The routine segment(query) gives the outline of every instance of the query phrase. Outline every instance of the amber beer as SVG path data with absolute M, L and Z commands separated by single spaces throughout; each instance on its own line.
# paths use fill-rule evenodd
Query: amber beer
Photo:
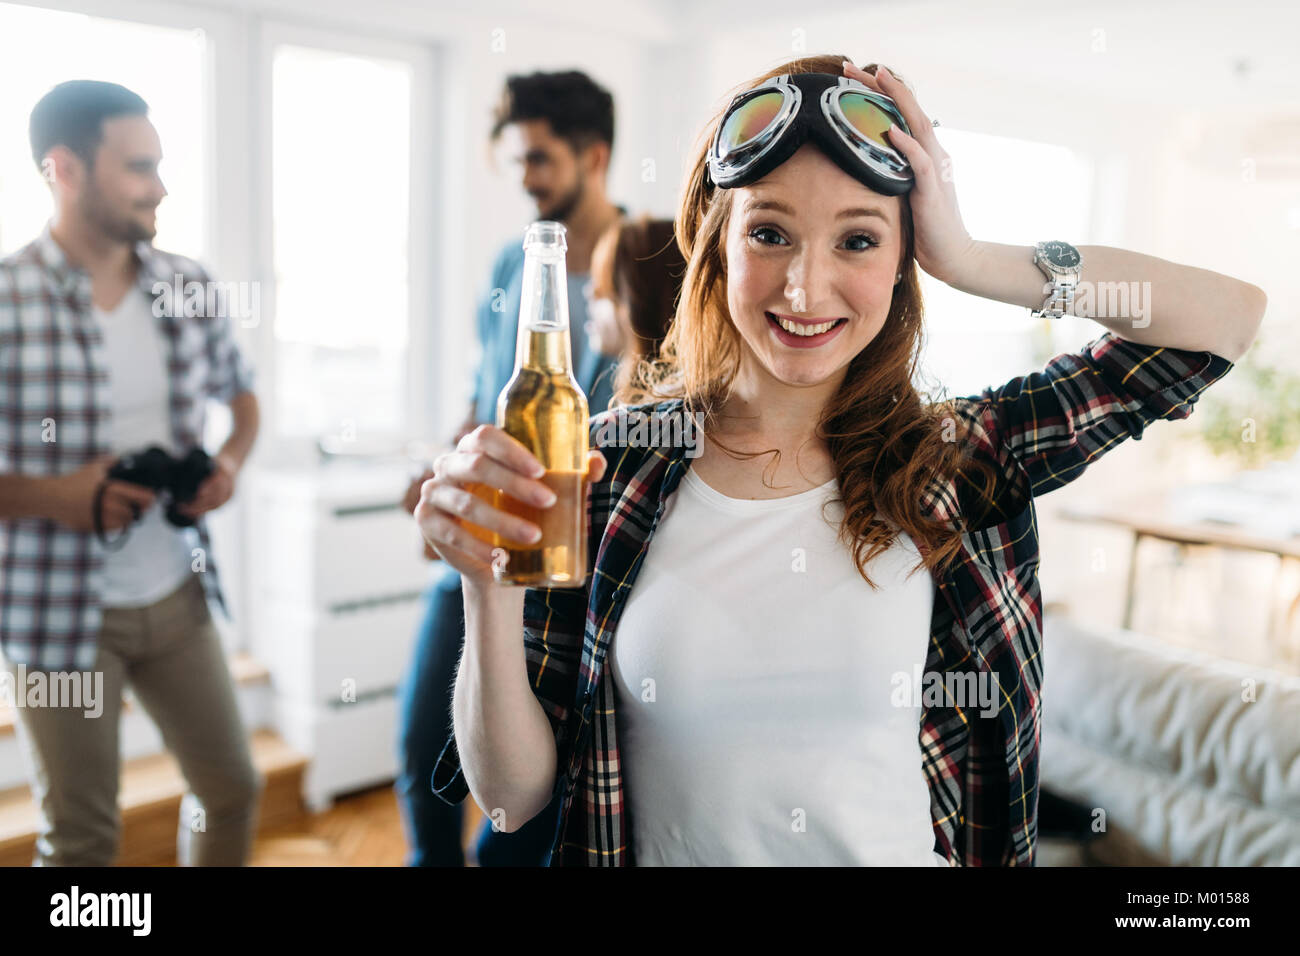
M 530 224 L 524 239 L 525 259 L 514 374 L 498 397 L 496 425 L 523 444 L 547 469 L 539 480 L 551 488 L 558 500 L 548 508 L 538 508 L 495 489 L 495 506 L 535 524 L 543 531 L 537 543 L 521 543 L 495 535 L 494 546 L 501 549 L 493 563 L 495 581 L 502 584 L 533 587 L 581 587 L 585 584 L 587 565 L 585 502 L 589 412 L 587 398 L 573 376 L 567 293 L 565 226 L 557 222 L 541 221 Z

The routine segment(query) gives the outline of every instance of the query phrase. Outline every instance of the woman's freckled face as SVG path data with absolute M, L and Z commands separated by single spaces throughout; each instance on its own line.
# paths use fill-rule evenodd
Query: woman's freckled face
M 878 194 L 843 171 L 813 145 L 803 145 L 789 160 L 752 185 L 735 189 L 726 238 L 727 295 L 730 314 L 751 356 L 773 377 L 788 385 L 816 385 L 840 374 L 880 331 L 890 310 L 901 255 L 900 198 Z M 767 316 L 767 312 L 806 319 L 848 319 L 822 344 L 806 349 L 784 343 Z M 885 218 L 858 212 L 839 218 L 841 210 L 878 210 Z M 754 208 L 755 204 L 779 204 L 788 209 Z

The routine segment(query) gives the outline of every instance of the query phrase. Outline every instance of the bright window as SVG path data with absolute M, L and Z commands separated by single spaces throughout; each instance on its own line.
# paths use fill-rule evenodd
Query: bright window
M 1027 252 L 1039 240 L 1061 239 L 1076 245 L 1087 243 L 1093 174 L 1091 161 L 1069 148 L 941 127 L 937 135 L 952 160 L 960 210 L 968 231 L 976 240 L 1025 245 Z M 1050 320 L 1031 318 L 1027 309 L 962 293 L 922 272 L 928 339 L 923 358 L 924 387 L 936 379 L 951 396 L 975 394 L 988 385 L 996 385 L 1041 366 L 1062 345 Z M 1066 318 L 1065 323 L 1085 321 Z
M 281 434 L 369 437 L 399 432 L 405 423 L 409 302 L 411 64 L 403 61 L 286 44 L 276 45 L 272 59 L 272 193 L 275 281 L 276 407 Z

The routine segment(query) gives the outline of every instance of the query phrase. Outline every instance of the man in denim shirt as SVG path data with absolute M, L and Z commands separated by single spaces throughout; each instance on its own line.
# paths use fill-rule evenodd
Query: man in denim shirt
M 606 197 L 606 179 L 614 130 L 613 97 L 580 71 L 510 76 L 494 114 L 492 139 L 519 168 L 522 186 L 537 204 L 537 217 L 566 224 L 571 344 L 576 379 L 588 397 L 590 411 L 594 415 L 609 406 L 616 361 L 590 349 L 585 335 L 586 299 L 582 291 L 588 280 L 591 252 L 599 236 L 626 212 Z M 460 574 L 441 566 L 430 587 L 412 661 L 401 687 L 400 770 L 396 785 L 409 847 L 408 865 L 462 865 L 462 806 L 450 806 L 432 793 L 431 774 L 451 728 L 451 692 L 464 635 Z M 524 258 L 521 229 L 499 251 L 478 307 L 477 332 L 482 352 L 466 418 L 455 431 L 454 443 L 480 423 L 494 423 L 497 397 L 513 374 Z M 513 834 L 497 831 L 485 820 L 475 849 L 479 865 L 547 866 L 560 806 L 558 802 Z M 422 478 L 407 496 L 412 508 Z

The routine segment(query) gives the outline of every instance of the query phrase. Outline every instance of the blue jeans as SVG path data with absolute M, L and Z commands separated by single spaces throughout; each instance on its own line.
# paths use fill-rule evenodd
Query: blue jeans
M 399 772 L 395 785 L 409 849 L 407 866 L 464 866 L 461 839 L 464 804 L 450 805 L 432 792 L 432 776 L 438 757 L 452 731 L 451 702 L 457 667 L 464 636 L 463 601 L 459 574 L 448 568 L 428 587 L 425 613 L 415 640 L 413 659 L 399 689 Z M 558 794 L 547 808 L 514 833 L 495 831 L 486 818 L 476 840 L 476 855 L 479 866 L 547 866 L 562 803 Z

